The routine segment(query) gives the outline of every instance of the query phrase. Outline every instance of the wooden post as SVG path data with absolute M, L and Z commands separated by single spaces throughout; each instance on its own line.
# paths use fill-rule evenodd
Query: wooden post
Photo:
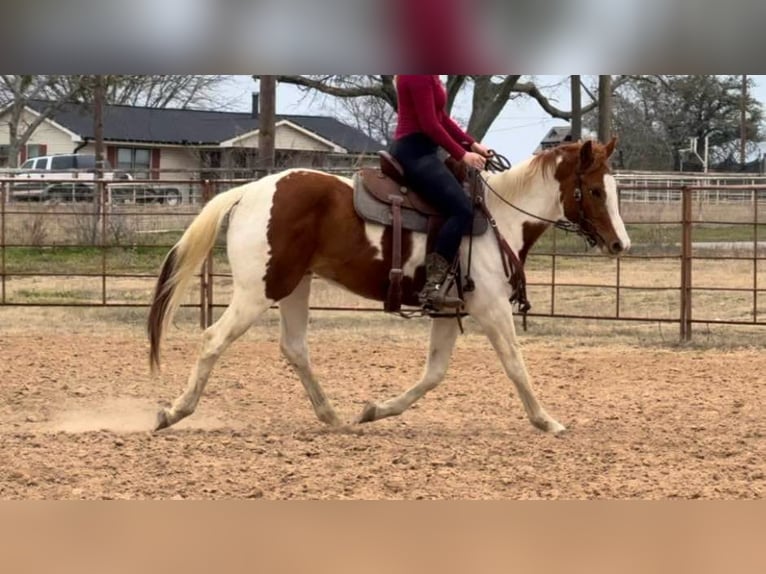
M 611 137 L 611 117 L 612 113 L 611 96 L 611 75 L 599 75 L 599 91 L 598 95 L 599 103 L 599 113 L 598 136 L 599 141 L 603 143 L 607 143 Z
M 740 118 L 740 163 L 742 171 L 744 171 L 746 160 L 746 142 L 747 138 L 746 121 L 747 97 L 747 75 L 742 75 L 741 101 Z
M 100 234 L 102 285 L 102 304 L 106 305 L 107 298 L 106 277 L 107 273 L 106 256 L 106 245 L 107 241 L 106 234 L 107 229 L 106 212 L 106 202 L 104 180 L 104 149 L 103 126 L 103 111 L 105 100 L 104 76 L 97 74 L 94 78 L 94 127 L 95 149 L 95 167 L 94 206 L 100 221 Z
M 270 75 L 259 75 L 260 91 L 258 117 L 259 121 L 258 158 L 258 167 L 260 177 L 274 170 L 275 158 L 276 101 L 276 76 Z
M 582 137 L 582 115 L 581 92 L 581 79 L 580 75 L 570 75 L 571 101 L 572 116 L 571 123 L 571 137 L 572 141 L 579 141 Z
M 682 341 L 690 341 L 692 337 L 692 225 L 692 217 L 693 211 L 691 189 L 685 186 L 682 190 L 682 242 L 681 265 L 681 286 L 680 335 Z

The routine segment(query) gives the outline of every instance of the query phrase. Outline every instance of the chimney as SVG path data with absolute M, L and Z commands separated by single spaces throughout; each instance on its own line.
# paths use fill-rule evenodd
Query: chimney
M 258 118 L 259 114 L 259 92 L 252 92 L 252 101 L 251 116 L 253 119 Z

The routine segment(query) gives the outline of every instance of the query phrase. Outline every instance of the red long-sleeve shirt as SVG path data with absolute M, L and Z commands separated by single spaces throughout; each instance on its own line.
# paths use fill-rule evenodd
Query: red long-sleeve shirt
M 398 103 L 398 121 L 394 138 L 398 139 L 414 133 L 423 133 L 428 136 L 457 160 L 461 160 L 470 146 L 475 140 L 461 129 L 449 116 L 446 112 L 447 93 L 437 75 L 399 75 L 396 80 Z

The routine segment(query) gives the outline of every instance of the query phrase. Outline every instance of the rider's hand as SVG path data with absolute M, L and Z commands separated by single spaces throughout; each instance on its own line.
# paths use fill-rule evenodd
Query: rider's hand
M 478 142 L 474 142 L 471 146 L 471 151 L 472 151 L 486 158 L 491 157 L 493 155 L 491 150 L 484 145 Z
M 466 152 L 461 161 L 468 166 L 475 169 L 482 170 L 484 169 L 486 161 L 485 157 L 477 153 L 473 152 Z

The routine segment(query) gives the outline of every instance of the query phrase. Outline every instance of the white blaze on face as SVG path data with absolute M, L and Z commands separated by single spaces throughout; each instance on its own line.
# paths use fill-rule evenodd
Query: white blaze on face
M 616 179 L 610 174 L 604 175 L 604 185 L 606 193 L 606 207 L 614 230 L 622 244 L 623 251 L 627 251 L 630 247 L 631 243 L 621 216 L 619 212 L 619 206 Z

